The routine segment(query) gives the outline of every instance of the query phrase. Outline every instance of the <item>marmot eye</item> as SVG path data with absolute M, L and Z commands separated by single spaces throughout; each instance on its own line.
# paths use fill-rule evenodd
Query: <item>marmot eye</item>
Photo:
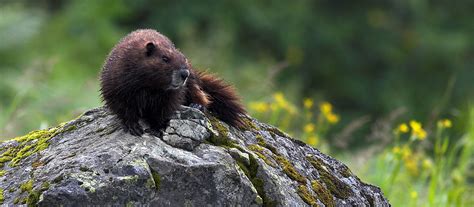
M 162 56 L 162 60 L 167 63 L 171 62 L 170 61 L 170 58 L 166 56 Z

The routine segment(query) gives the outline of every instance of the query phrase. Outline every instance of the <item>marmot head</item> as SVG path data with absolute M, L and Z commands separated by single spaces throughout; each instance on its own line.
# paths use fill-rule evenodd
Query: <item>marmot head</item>
M 122 39 L 114 48 L 107 59 L 103 69 L 104 71 L 113 70 L 112 74 L 116 76 L 115 78 L 122 77 L 120 81 L 132 81 L 136 84 L 146 87 L 152 87 L 159 90 L 177 90 L 182 88 L 186 83 L 187 78 L 190 74 L 189 70 L 190 66 L 186 58 L 174 45 L 167 37 L 154 30 L 148 29 L 143 30 L 138 30 L 131 33 Z

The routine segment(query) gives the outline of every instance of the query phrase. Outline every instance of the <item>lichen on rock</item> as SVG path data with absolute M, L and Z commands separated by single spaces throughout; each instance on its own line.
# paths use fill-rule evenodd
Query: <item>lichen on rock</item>
M 86 112 L 75 120 L 50 129 L 36 131 L 0 144 L 0 202 L 7 206 L 23 204 L 43 206 L 76 205 L 104 205 L 135 206 L 139 205 L 160 206 L 358 206 L 389 206 L 380 189 L 363 183 L 353 175 L 347 166 L 307 145 L 290 137 L 276 128 L 259 122 L 248 116 L 243 117 L 244 127 L 239 129 L 231 127 L 209 114 L 204 114 L 196 109 L 184 107 L 172 116 L 169 125 L 160 137 L 146 133 L 142 137 L 133 136 L 123 131 L 117 118 L 105 108 L 101 107 Z

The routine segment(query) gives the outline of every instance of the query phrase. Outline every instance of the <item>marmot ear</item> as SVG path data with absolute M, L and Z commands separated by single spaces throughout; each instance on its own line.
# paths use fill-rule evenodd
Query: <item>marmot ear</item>
M 148 42 L 146 45 L 146 55 L 149 56 L 150 56 L 155 52 L 156 48 L 155 44 L 152 42 Z

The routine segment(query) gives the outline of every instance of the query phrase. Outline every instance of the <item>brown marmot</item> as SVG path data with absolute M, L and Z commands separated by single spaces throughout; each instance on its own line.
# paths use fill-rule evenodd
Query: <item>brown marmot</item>
M 152 29 L 141 29 L 133 32 L 124 37 L 112 50 L 106 60 L 101 73 L 101 93 L 106 106 L 121 119 L 125 131 L 135 135 L 140 135 L 144 132 L 139 123 L 140 118 L 149 124 L 151 129 L 159 131 L 166 127 L 170 115 L 182 105 L 197 107 L 210 113 L 230 125 L 237 127 L 242 126 L 242 115 L 245 111 L 234 89 L 220 79 L 206 73 L 194 70 L 188 60 L 174 45 L 167 37 Z

